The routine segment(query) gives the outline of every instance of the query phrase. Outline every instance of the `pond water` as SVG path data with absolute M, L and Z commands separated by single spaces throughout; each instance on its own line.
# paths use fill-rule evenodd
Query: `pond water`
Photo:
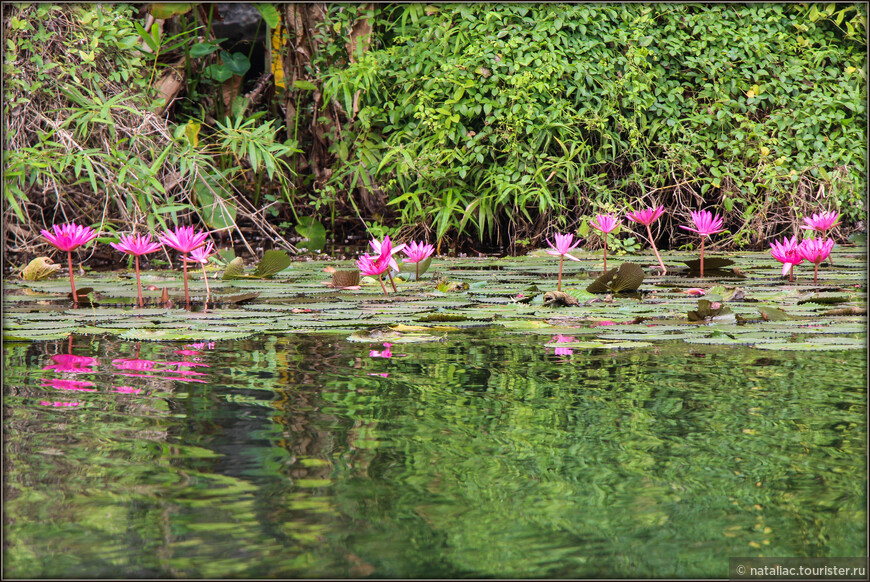
M 264 577 L 727 577 L 729 556 L 864 556 L 866 551 L 866 350 L 784 351 L 667 340 L 627 350 L 560 346 L 548 335 L 470 328 L 449 333 L 442 342 L 392 344 L 347 342 L 347 332 L 275 334 L 210 342 L 139 342 L 95 333 L 48 341 L 7 341 L 4 345 L 4 572 L 9 578 L 170 577 L 199 578 Z

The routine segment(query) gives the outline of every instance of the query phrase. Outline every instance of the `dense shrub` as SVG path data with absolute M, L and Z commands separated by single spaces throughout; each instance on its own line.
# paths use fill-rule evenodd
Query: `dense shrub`
M 236 187 L 234 181 L 254 182 L 265 173 L 270 179 L 279 167 L 289 173 L 289 165 L 275 160 L 277 153 L 296 152 L 290 145 L 276 143 L 273 122 L 258 120 L 262 113 L 246 115 L 244 101 L 237 109 L 242 113 L 214 121 L 208 131 L 192 121 L 176 125 L 169 120 L 155 87 L 162 75 L 174 75 L 160 58 L 163 50 L 174 60 L 183 48 L 201 47 L 191 29 L 170 41 L 167 33 L 148 40 L 159 50 L 148 53 L 140 31 L 142 17 L 134 6 L 122 4 L 72 5 L 32 4 L 4 4 L 4 90 L 3 127 L 5 248 L 7 252 L 27 254 L 49 248 L 39 236 L 39 230 L 51 224 L 72 221 L 95 226 L 108 235 L 146 225 L 151 230 L 176 222 L 198 223 L 215 230 L 232 231 L 244 217 L 255 224 L 264 236 L 286 243 Z
M 846 220 L 841 236 L 863 225 L 866 178 L 866 53 L 863 5 L 726 4 L 514 5 L 485 4 L 415 5 L 379 8 L 388 21 L 378 23 L 373 49 L 343 66 L 334 66 L 324 74 L 324 93 L 341 104 L 349 119 L 335 147 L 336 161 L 331 193 L 351 187 L 358 196 L 380 195 L 402 222 L 432 229 L 437 240 L 469 234 L 483 241 L 504 244 L 518 237 L 537 242 L 553 228 L 574 230 L 586 214 L 657 202 L 670 209 L 659 242 L 672 249 L 692 240 L 675 228 L 691 210 L 704 206 L 724 213 L 731 235 L 722 242 L 739 248 L 759 246 L 770 237 L 795 228 L 803 214 L 821 207 L 841 210 Z M 348 19 L 332 9 L 331 17 Z

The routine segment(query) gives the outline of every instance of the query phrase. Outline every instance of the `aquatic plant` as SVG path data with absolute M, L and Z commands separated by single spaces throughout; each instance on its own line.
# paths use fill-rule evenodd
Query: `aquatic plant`
M 810 217 L 804 217 L 805 226 L 799 227 L 802 229 L 815 231 L 824 236 L 827 231 L 837 225 L 840 216 L 839 212 L 835 212 L 831 211 L 814 214 Z M 829 264 L 833 265 L 833 261 L 829 255 Z
M 607 257 L 607 234 L 616 229 L 620 224 L 620 220 L 615 215 L 609 214 L 599 215 L 590 222 L 591 226 L 602 232 L 604 239 L 604 255 L 603 268 L 605 273 L 607 270 L 607 265 L 606 261 Z
M 419 280 L 420 273 L 419 268 L 420 263 L 429 257 L 434 253 L 434 246 L 430 244 L 418 243 L 416 241 L 412 241 L 409 245 L 402 249 L 408 258 L 404 259 L 404 263 L 412 263 L 416 265 L 416 280 Z
M 208 283 L 208 277 L 204 266 L 209 262 L 209 258 L 216 252 L 213 243 L 209 241 L 206 245 L 198 248 L 190 252 L 188 256 L 182 256 L 181 259 L 185 262 L 195 262 L 201 264 L 203 271 L 207 297 L 211 294 Z
M 793 274 L 793 267 L 804 260 L 797 252 L 798 243 L 796 235 L 789 239 L 784 237 L 779 241 L 775 241 L 770 244 L 772 257 L 783 263 L 782 276 L 788 274 L 790 283 L 794 281 Z
M 821 213 L 814 214 L 810 217 L 804 217 L 803 219 L 806 224 L 805 226 L 800 226 L 801 229 L 816 231 L 822 233 L 832 228 L 838 224 L 839 214 L 838 212 L 823 212 Z
M 140 276 L 139 256 L 155 252 L 161 248 L 161 244 L 157 242 L 153 242 L 150 235 L 146 236 L 137 234 L 123 235 L 119 236 L 119 243 L 108 243 L 115 249 L 134 256 L 135 258 L 135 266 L 139 308 L 144 306 Z
M 650 225 L 660 217 L 664 212 L 664 207 L 661 205 L 655 208 L 651 207 L 639 211 L 627 212 L 626 217 L 630 220 L 645 225 L 647 231 L 648 239 L 658 260 L 662 270 L 662 275 L 666 274 L 667 270 L 660 256 L 651 233 Z
M 364 275 L 371 276 L 377 276 L 379 282 L 385 295 L 387 295 L 386 287 L 384 285 L 381 275 L 390 268 L 389 259 L 389 255 L 382 255 L 378 257 L 373 257 L 367 254 L 365 254 L 356 261 L 357 266 Z
M 723 222 L 721 217 L 717 214 L 713 215 L 710 211 L 703 210 L 690 212 L 695 228 L 679 224 L 680 228 L 698 233 L 701 237 L 700 270 L 700 275 L 703 279 L 704 253 L 704 243 L 706 237 L 724 230 L 722 227 Z
M 52 225 L 53 233 L 46 230 L 41 230 L 42 236 L 51 244 L 58 249 L 67 252 L 71 291 L 73 302 L 77 304 L 78 300 L 75 287 L 71 254 L 73 250 L 87 243 L 97 237 L 100 233 L 87 226 L 81 226 L 74 223 L 67 223 L 60 225 Z
M 834 243 L 833 239 L 824 239 L 820 238 L 811 238 L 803 240 L 796 248 L 797 255 L 808 261 L 814 263 L 814 284 L 816 284 L 819 264 L 826 258 L 828 258 L 833 247 Z
M 204 245 L 208 234 L 207 232 L 196 231 L 192 226 L 185 227 L 181 226 L 174 229 L 176 230 L 165 230 L 158 237 L 161 243 L 174 249 L 185 255 Z M 188 275 L 187 268 L 187 261 L 182 259 L 184 276 L 185 303 L 189 305 Z
M 579 262 L 581 261 L 568 253 L 579 245 L 581 241 L 579 239 L 572 247 L 573 234 L 558 234 L 554 234 L 555 244 L 548 240 L 551 249 L 546 250 L 547 253 L 554 256 L 560 256 L 558 287 L 558 291 L 561 291 L 561 285 L 563 262 L 566 255 L 569 259 Z
M 389 236 L 386 236 L 382 242 L 375 238 L 370 241 L 370 245 L 381 258 L 387 257 L 387 265 L 398 272 L 400 270 L 398 264 L 393 257 L 393 255 L 404 249 L 405 245 L 401 244 L 397 246 L 393 246 Z M 388 271 L 388 276 L 392 287 L 395 293 L 397 290 L 392 275 L 392 271 Z

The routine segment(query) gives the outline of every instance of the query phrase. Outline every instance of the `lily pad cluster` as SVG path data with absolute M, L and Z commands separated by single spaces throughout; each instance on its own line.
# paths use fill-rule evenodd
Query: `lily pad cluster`
M 718 270 L 709 256 L 703 280 L 690 268 L 669 267 L 667 275 L 657 275 L 649 256 L 624 256 L 622 265 L 601 274 L 597 254 L 578 252 L 578 259 L 565 266 L 563 290 L 559 296 L 550 257 L 432 259 L 429 277 L 418 281 L 399 272 L 394 280 L 400 292 L 385 297 L 377 280 L 363 276 L 356 286 L 334 285 L 333 272 L 353 270 L 353 265 L 321 261 L 295 262 L 268 279 L 248 276 L 220 280 L 221 270 L 212 269 L 210 302 L 194 280 L 192 304 L 201 306 L 191 311 L 160 305 L 163 290 L 177 298 L 184 285 L 177 271 L 148 271 L 142 281 L 149 286 L 145 308 L 131 309 L 136 300 L 135 289 L 126 282 L 131 275 L 123 271 L 87 275 L 80 279 L 91 289 L 92 305 L 70 310 L 62 281 L 7 280 L 4 302 L 4 340 L 35 341 L 63 338 L 70 334 L 110 334 L 135 341 L 211 341 L 269 334 L 328 332 L 356 341 L 435 341 L 467 328 L 488 327 L 503 329 L 506 334 L 539 334 L 547 345 L 558 335 L 561 350 L 635 348 L 663 341 L 753 346 L 759 349 L 800 350 L 864 349 L 866 334 L 866 255 L 862 247 L 837 247 L 836 266 L 822 265 L 817 285 L 808 280 L 790 284 L 770 262 L 767 253 L 732 253 Z

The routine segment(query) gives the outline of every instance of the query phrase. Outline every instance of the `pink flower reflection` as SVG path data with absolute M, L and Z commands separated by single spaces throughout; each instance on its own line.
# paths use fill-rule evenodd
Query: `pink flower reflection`
M 197 350 L 175 350 L 173 353 L 184 356 L 194 356 L 199 354 L 200 352 Z
M 174 361 L 170 362 L 165 362 L 164 365 L 168 367 L 177 366 L 175 367 L 182 368 L 207 367 L 211 367 L 210 365 L 202 363 L 183 361 Z M 168 371 L 173 371 L 172 369 Z
M 551 344 L 566 343 L 577 342 L 576 338 L 573 336 L 567 336 L 558 334 L 548 343 Z M 563 356 L 572 355 L 574 351 L 570 348 L 564 347 L 554 347 L 554 354 L 558 356 Z M 549 351 L 549 346 L 544 350 Z
M 91 368 L 99 364 L 98 360 L 92 357 L 80 356 L 64 354 L 52 355 L 51 360 L 56 363 L 41 368 L 44 370 L 54 370 L 58 372 L 78 373 L 87 372 L 95 372 Z
M 156 362 L 150 360 L 132 359 L 120 358 L 112 361 L 113 366 L 119 369 L 139 371 L 149 371 L 153 369 L 156 364 Z
M 115 388 L 115 392 L 126 394 L 137 394 L 141 393 L 141 389 L 136 388 L 129 386 L 119 386 Z
M 201 343 L 188 344 L 184 347 L 192 348 L 198 350 L 206 349 L 213 350 L 215 347 L 215 342 L 199 342 Z
M 389 373 L 369 373 L 370 376 L 374 376 L 389 377 Z
M 392 343 L 383 343 L 383 345 L 386 349 L 381 351 L 371 350 L 369 356 L 374 357 L 391 358 L 393 355 L 390 349 Z
M 61 402 L 57 401 L 53 402 L 45 401 L 40 401 L 39 404 L 43 406 L 64 407 L 75 407 L 83 404 L 80 402 Z
M 46 380 L 40 385 L 43 387 L 50 387 L 61 390 L 76 391 L 95 392 L 97 389 L 87 388 L 90 386 L 95 386 L 93 382 L 73 380 L 63 379 L 49 379 L 51 380 Z
M 617 325 L 617 322 L 609 320 L 604 320 L 593 323 L 590 327 L 606 326 Z

